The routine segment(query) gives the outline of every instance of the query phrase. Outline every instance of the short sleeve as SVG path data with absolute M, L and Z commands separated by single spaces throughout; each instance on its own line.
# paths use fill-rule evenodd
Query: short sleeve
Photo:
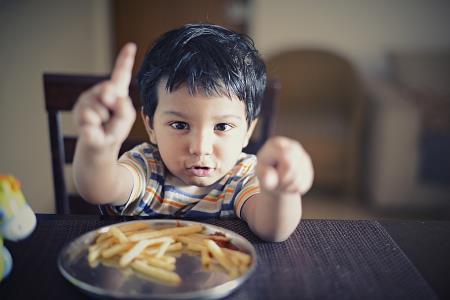
M 255 174 L 256 163 L 257 163 L 256 157 L 257 156 L 243 153 L 230 173 L 227 184 L 223 191 L 225 191 L 224 200 L 226 210 L 220 215 L 227 215 L 232 213 L 239 218 L 241 218 L 241 210 L 246 201 L 253 195 L 260 193 L 260 189 L 259 182 Z
M 131 151 L 124 153 L 119 160 L 118 164 L 128 170 L 132 178 L 133 187 L 128 200 L 126 206 L 131 202 L 137 199 L 141 196 L 145 189 L 145 184 L 147 176 L 147 166 L 145 162 L 145 158 L 139 151 L 135 151 L 131 150 Z
M 108 205 L 102 206 L 102 212 L 106 212 L 107 214 L 120 215 L 126 214 L 127 215 L 134 215 L 139 213 L 134 211 L 138 207 L 137 203 L 143 196 L 146 190 L 147 183 L 147 179 L 152 172 L 156 172 L 157 168 L 153 155 L 154 149 L 151 145 L 144 143 L 123 154 L 118 161 L 118 165 L 128 170 L 132 180 L 132 190 L 126 203 L 120 206 Z
M 234 209 L 235 213 L 238 218 L 241 218 L 241 214 L 242 208 L 247 200 L 254 195 L 260 193 L 260 187 L 259 182 L 255 174 L 254 173 L 252 174 L 247 176 L 243 178 L 241 183 L 242 187 L 237 192 L 235 196 L 234 203 Z

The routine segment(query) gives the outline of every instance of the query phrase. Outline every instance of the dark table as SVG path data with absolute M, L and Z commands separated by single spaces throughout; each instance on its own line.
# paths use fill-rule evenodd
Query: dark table
M 246 237 L 256 248 L 258 255 L 258 266 L 256 272 L 236 291 L 225 299 L 450 299 L 450 261 L 448 257 L 450 253 L 450 221 L 416 221 L 394 220 L 373 221 L 319 220 L 303 220 L 295 232 L 287 241 L 280 243 L 271 243 L 263 242 L 253 235 L 241 220 L 200 220 L 205 222 L 231 229 Z M 87 299 L 86 295 L 68 282 L 59 272 L 57 266 L 57 256 L 62 247 L 76 237 L 95 228 L 136 218 L 119 217 L 57 215 L 38 214 L 38 225 L 33 234 L 25 240 L 16 243 L 6 242 L 6 245 L 13 255 L 14 267 L 10 276 L 0 284 L 0 299 Z

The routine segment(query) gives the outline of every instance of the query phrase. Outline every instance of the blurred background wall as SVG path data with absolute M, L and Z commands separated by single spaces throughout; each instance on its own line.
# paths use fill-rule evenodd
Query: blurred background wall
M 448 115 L 440 113 L 448 108 L 448 54 L 450 47 L 450 2 L 434 0 L 361 1 L 347 0 L 338 2 L 297 0 L 147 1 L 89 1 L 22 1 L 0 0 L 0 172 L 12 173 L 22 180 L 24 192 L 36 212 L 54 212 L 50 150 L 42 84 L 42 72 L 56 72 L 90 74 L 105 74 L 110 72 L 116 52 L 125 41 L 131 40 L 139 43 L 138 63 L 154 38 L 166 30 L 187 22 L 204 21 L 218 23 L 249 34 L 268 63 L 270 77 L 285 80 L 280 97 L 279 134 L 296 132 L 317 159 L 318 175 L 316 189 L 304 198 L 306 217 L 357 218 L 383 217 L 389 208 L 399 215 L 414 208 L 411 213 L 415 217 L 446 218 L 450 204 L 446 152 L 448 145 Z M 301 55 L 303 75 L 285 75 L 282 66 L 286 64 L 280 57 L 289 52 Z M 314 95 L 325 101 L 320 106 L 306 102 L 298 110 L 298 118 L 283 115 L 284 108 Z M 307 95 L 294 89 L 301 85 L 291 78 L 296 77 L 307 80 L 317 77 Z M 344 85 L 343 96 L 332 105 L 326 105 L 331 98 Z M 74 131 L 69 115 L 63 121 L 68 131 Z M 321 87 L 330 73 L 330 87 Z M 332 83 L 333 78 L 347 78 Z
M 259 48 L 267 57 L 287 48 L 298 47 L 316 47 L 329 49 L 349 58 L 357 65 L 361 72 L 370 76 L 389 76 L 386 56 L 389 52 L 397 50 L 426 50 L 448 48 L 450 44 L 449 26 L 450 22 L 450 2 L 443 0 L 422 1 L 418 0 L 373 1 L 367 0 L 349 0 L 333 2 L 323 0 L 315 1 L 308 1 L 284 0 L 279 2 L 267 0 L 255 0 L 253 4 L 252 17 L 250 32 Z

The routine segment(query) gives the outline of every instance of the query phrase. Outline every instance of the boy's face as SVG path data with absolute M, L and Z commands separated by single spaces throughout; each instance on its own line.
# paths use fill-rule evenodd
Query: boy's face
M 201 93 L 190 95 L 186 87 L 182 87 L 170 93 L 160 83 L 158 91 L 159 100 L 152 122 L 148 116 L 143 116 L 151 142 L 157 145 L 163 162 L 172 175 L 186 185 L 191 186 L 209 186 L 221 179 L 228 172 L 233 168 L 242 150 L 247 144 L 255 125 L 256 121 L 248 129 L 245 111 L 245 103 L 236 98 L 230 99 L 224 96 L 218 96 L 208 97 Z

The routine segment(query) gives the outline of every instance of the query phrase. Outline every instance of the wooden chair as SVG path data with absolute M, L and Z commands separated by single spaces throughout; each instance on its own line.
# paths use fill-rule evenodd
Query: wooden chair
M 299 48 L 282 51 L 267 59 L 269 78 L 277 78 L 281 85 L 278 114 L 276 125 L 276 134 L 283 135 L 299 140 L 311 156 L 315 168 L 314 191 L 333 195 L 354 196 L 360 193 L 362 173 L 363 141 L 362 131 L 364 127 L 365 91 L 359 75 L 351 61 L 331 51 L 320 49 L 310 49 Z
M 81 93 L 95 84 L 109 77 L 103 76 L 93 76 L 58 74 L 44 74 L 43 78 L 46 108 L 48 116 L 51 150 L 54 191 L 56 210 L 57 214 L 98 214 L 98 210 L 96 206 L 89 204 L 85 201 L 77 194 L 68 192 L 68 187 L 64 170 L 65 165 L 71 164 L 73 160 L 77 136 L 67 136 L 63 133 L 61 121 L 61 113 L 71 111 L 76 101 Z M 276 102 L 279 86 L 275 80 L 268 83 L 264 98 L 258 127 L 248 146 L 243 150 L 249 153 L 256 153 L 273 132 L 273 130 L 276 108 Z M 144 127 L 139 117 L 137 120 L 128 139 L 124 143 L 120 151 L 122 153 L 147 140 Z M 130 95 L 136 109 L 140 110 L 139 91 L 137 83 L 134 79 L 130 85 Z

